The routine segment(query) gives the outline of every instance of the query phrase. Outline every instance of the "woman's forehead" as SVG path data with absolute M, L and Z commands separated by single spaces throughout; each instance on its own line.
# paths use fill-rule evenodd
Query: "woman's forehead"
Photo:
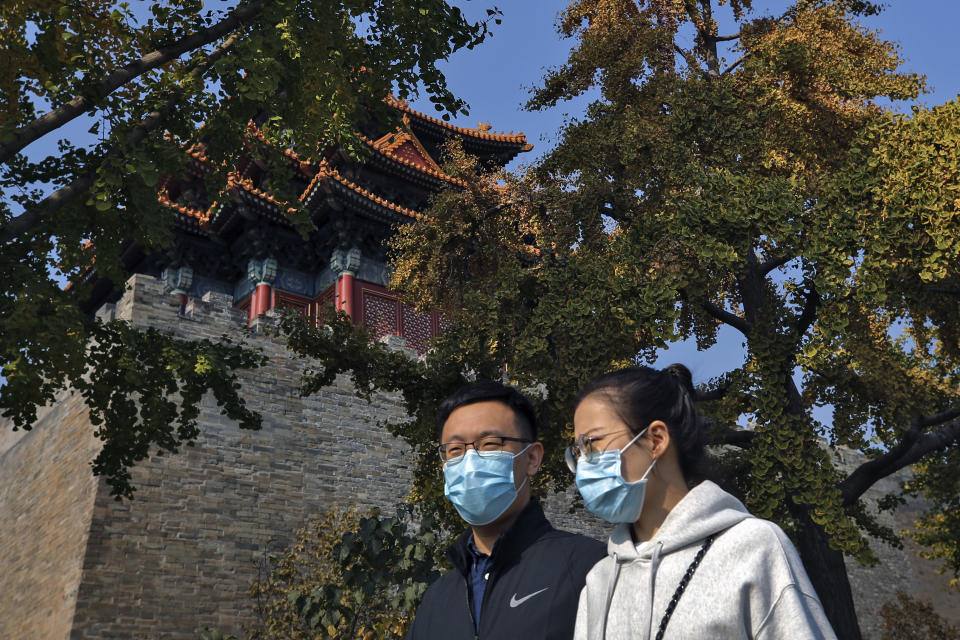
M 583 399 L 578 406 L 574 415 L 574 426 L 576 435 L 589 435 L 599 430 L 625 426 L 609 399 L 601 394 L 594 393 Z

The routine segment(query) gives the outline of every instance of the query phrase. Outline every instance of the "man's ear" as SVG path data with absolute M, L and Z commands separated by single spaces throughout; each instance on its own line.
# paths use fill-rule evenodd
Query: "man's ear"
M 533 476 L 538 472 L 542 464 L 544 453 L 543 444 L 537 441 L 530 444 L 530 445 L 526 452 L 527 462 L 526 471 L 528 476 Z
M 666 451 L 670 444 L 671 439 L 669 430 L 666 424 L 660 420 L 654 420 L 648 427 L 645 436 L 649 443 L 651 454 L 656 458 L 661 457 Z

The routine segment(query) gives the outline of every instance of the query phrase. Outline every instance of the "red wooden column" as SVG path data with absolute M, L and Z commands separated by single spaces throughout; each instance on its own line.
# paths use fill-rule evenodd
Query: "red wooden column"
M 248 307 L 248 327 L 254 319 L 272 307 L 273 298 L 272 285 L 276 277 L 277 269 L 277 261 L 271 258 L 259 259 L 253 259 L 248 262 L 248 277 L 255 287 L 251 295 L 250 303 Z
M 330 264 L 331 268 L 338 276 L 336 283 L 336 309 L 344 311 L 355 323 L 358 319 L 356 304 L 354 297 L 354 288 L 355 278 L 361 262 L 361 252 L 356 246 L 347 251 L 338 249 L 333 252 Z

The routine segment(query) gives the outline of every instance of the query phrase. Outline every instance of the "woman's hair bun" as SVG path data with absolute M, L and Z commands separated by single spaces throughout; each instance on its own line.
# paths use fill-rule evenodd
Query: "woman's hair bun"
M 674 363 L 665 368 L 664 371 L 669 373 L 676 377 L 682 386 L 690 394 L 691 398 L 695 397 L 695 391 L 692 379 L 692 374 L 688 368 L 684 365 L 679 363 Z

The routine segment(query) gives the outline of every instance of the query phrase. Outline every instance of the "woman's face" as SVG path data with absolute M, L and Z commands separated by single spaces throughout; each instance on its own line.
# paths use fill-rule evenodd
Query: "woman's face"
M 574 414 L 574 436 L 578 441 L 587 444 L 586 450 L 596 452 L 614 449 L 623 449 L 636 435 L 620 417 L 608 398 L 598 391 L 588 396 L 581 401 Z M 621 453 L 621 473 L 627 482 L 638 481 L 653 463 L 653 457 L 650 453 L 645 435 L 638 439 L 628 448 Z

